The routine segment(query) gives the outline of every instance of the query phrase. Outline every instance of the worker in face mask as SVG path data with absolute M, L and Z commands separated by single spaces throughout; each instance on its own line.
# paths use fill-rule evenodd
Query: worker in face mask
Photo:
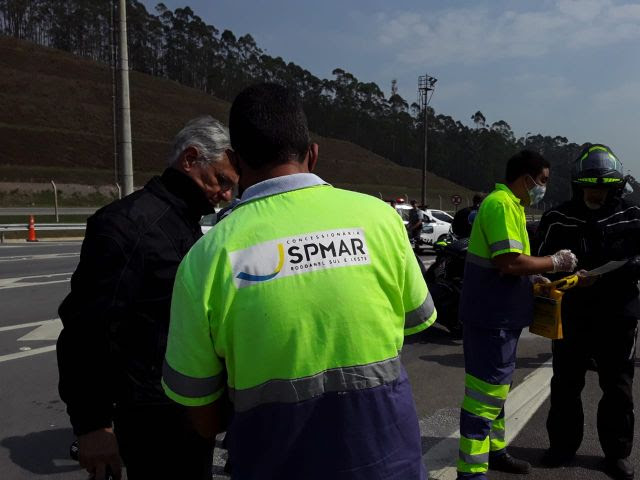
M 562 311 L 564 338 L 553 342 L 553 377 L 551 383 L 551 405 L 547 423 L 550 446 L 544 462 L 549 466 L 561 466 L 572 460 L 582 441 L 584 421 L 581 392 L 585 384 L 585 374 L 593 359 L 596 364 L 603 395 L 598 406 L 597 428 L 607 470 L 614 479 L 630 480 L 634 478 L 633 465 L 628 459 L 632 449 L 634 422 L 632 387 L 634 373 L 637 320 L 640 315 L 637 284 L 640 274 L 640 207 L 623 197 L 626 186 L 622 164 L 609 147 L 601 144 L 587 144 L 577 158 L 572 173 L 573 199 L 544 213 L 532 243 L 535 254 L 543 255 L 570 248 L 579 258 L 578 268 L 582 270 L 594 269 L 612 260 L 629 260 L 622 268 L 606 274 L 597 280 L 583 278 L 582 288 L 567 291 L 563 298 Z
M 522 329 L 529 326 L 533 319 L 533 282 L 549 281 L 540 274 L 559 272 L 573 272 L 577 262 L 576 256 L 565 247 L 547 256 L 540 257 L 531 254 L 524 207 L 538 204 L 544 196 L 550 173 L 550 163 L 537 152 L 524 150 L 511 157 L 507 162 L 505 183 L 499 183 L 481 204 L 472 226 L 465 268 L 460 305 L 460 317 L 463 324 L 463 341 L 465 368 L 465 395 L 461 406 L 460 425 L 460 446 L 457 464 L 458 480 L 488 480 L 487 471 L 492 470 L 519 474 L 528 474 L 532 466 L 507 452 L 505 414 L 504 407 L 511 385 L 516 363 L 516 351 Z

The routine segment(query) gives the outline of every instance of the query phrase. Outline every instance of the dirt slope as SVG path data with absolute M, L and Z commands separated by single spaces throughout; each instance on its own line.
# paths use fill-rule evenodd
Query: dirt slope
M 57 50 L 46 48 L 12 38 L 0 36 L 0 181 L 21 182 L 48 182 L 51 178 L 58 182 L 94 184 L 111 183 L 113 178 L 111 107 L 111 74 L 107 66 Z M 131 71 L 131 95 L 134 167 L 136 184 L 142 184 L 152 175 L 162 170 L 172 137 L 189 118 L 207 113 L 226 122 L 230 104 L 216 98 L 167 80 Z M 320 145 L 321 160 L 317 172 L 328 181 L 337 185 L 386 197 L 405 195 L 416 198 L 420 192 L 420 171 L 400 166 L 352 143 L 329 138 L 315 137 Z M 437 176 L 429 175 L 428 180 L 430 202 L 438 203 L 438 195 L 448 198 L 453 192 L 469 197 L 470 191 Z

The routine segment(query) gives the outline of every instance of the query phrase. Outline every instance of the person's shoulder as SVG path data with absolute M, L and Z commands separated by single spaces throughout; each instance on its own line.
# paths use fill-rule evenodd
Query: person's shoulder
M 383 214 L 393 214 L 397 216 L 396 210 L 386 202 L 375 196 L 333 187 L 335 188 L 327 189 L 326 194 L 337 202 L 344 203 L 345 208 L 361 208 L 372 209 Z
M 621 212 L 627 220 L 631 221 L 635 221 L 640 218 L 640 205 L 635 201 L 629 198 L 621 198 L 620 202 L 617 210 Z
M 494 190 L 483 201 L 478 210 L 478 216 L 481 218 L 487 215 L 494 215 L 496 211 L 502 211 L 511 204 L 514 202 L 505 191 L 499 190 Z
M 568 214 L 575 213 L 576 208 L 574 202 L 570 201 L 566 201 L 558 205 L 547 210 L 543 214 L 543 216 L 548 216 L 560 214 Z
M 584 214 L 577 207 L 574 201 L 569 200 L 547 210 L 542 214 L 541 221 L 552 222 L 561 219 L 572 219 L 575 221 L 583 221 Z
M 128 229 L 130 234 L 136 231 L 144 230 L 148 225 L 153 224 L 156 219 L 166 210 L 166 206 L 161 200 L 146 189 L 142 188 L 123 198 L 114 201 L 98 210 L 87 220 L 87 224 L 94 228 L 92 230 L 111 230 L 115 228 L 120 229 L 125 233 Z
M 624 209 L 628 209 L 636 207 L 640 208 L 640 204 L 636 201 L 628 197 L 624 197 L 626 198 L 621 198 L 620 203 L 621 208 Z
M 507 191 L 500 189 L 496 189 L 489 193 L 483 201 L 481 205 L 483 205 L 487 203 L 491 204 L 492 203 L 505 203 L 508 201 L 512 201 L 512 199 Z

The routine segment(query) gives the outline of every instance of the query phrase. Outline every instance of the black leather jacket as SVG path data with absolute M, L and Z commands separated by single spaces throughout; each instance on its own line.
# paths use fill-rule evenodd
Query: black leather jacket
M 578 269 L 589 270 L 600 266 L 609 261 L 628 259 L 640 254 L 640 206 L 619 198 L 613 198 L 609 203 L 597 210 L 589 210 L 581 199 L 572 200 L 544 213 L 532 243 L 532 255 L 550 255 L 561 249 L 570 249 L 578 258 Z M 638 272 L 624 267 L 619 270 L 604 275 L 591 287 L 571 289 L 563 297 L 563 319 L 567 320 L 601 316 L 625 316 L 636 317 L 640 316 L 640 303 L 638 299 Z
M 79 264 L 71 280 L 71 291 L 58 310 L 64 327 L 58 340 L 57 351 L 60 377 L 59 388 L 60 396 L 65 403 L 76 435 L 111 425 L 114 405 L 169 404 L 160 384 L 162 363 L 166 347 L 173 283 L 179 263 L 191 247 L 202 235 L 199 224 L 202 215 L 214 211 L 202 191 L 190 178 L 174 169 L 167 169 L 162 176 L 151 179 L 144 188 L 101 209 L 88 219 L 85 239 L 82 246 Z

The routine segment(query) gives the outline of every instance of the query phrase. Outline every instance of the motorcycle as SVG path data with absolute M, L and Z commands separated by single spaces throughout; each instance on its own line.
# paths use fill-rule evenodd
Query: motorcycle
M 423 271 L 423 275 L 438 312 L 437 322 L 444 326 L 456 338 L 462 338 L 462 324 L 458 316 L 466 256 L 469 242 L 469 238 L 456 238 L 451 232 L 446 239 L 433 245 L 436 255 L 435 262 L 427 269 Z

